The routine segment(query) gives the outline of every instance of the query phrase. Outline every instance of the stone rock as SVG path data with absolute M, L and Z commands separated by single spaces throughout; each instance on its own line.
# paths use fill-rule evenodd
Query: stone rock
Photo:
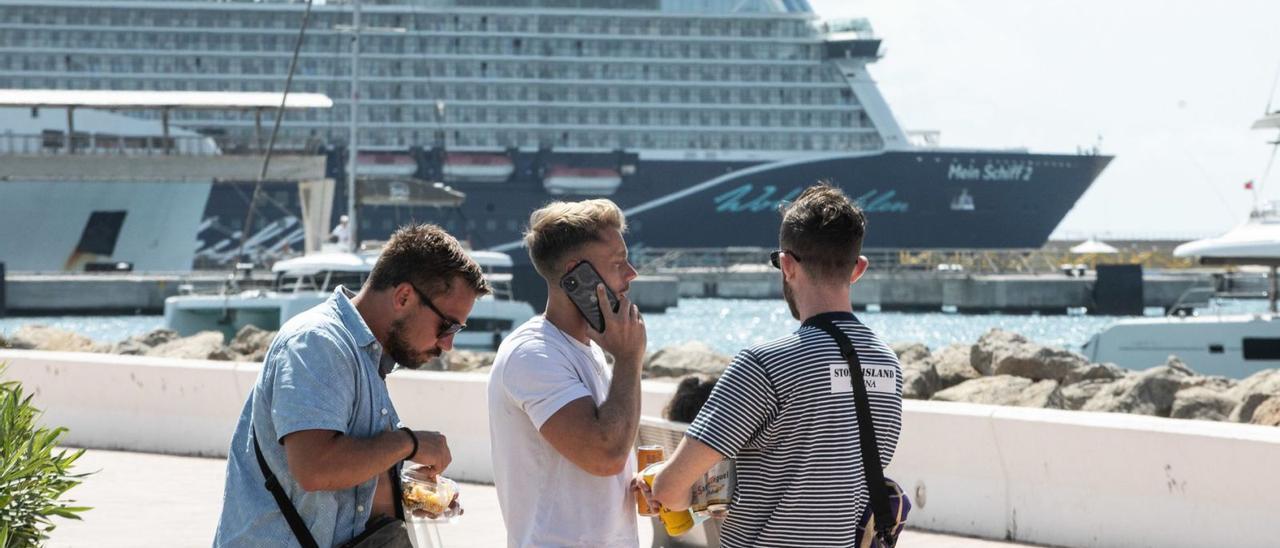
M 706 377 L 719 376 L 731 361 L 730 357 L 717 353 L 706 344 L 698 341 L 693 341 L 682 344 L 663 348 L 649 356 L 644 363 L 644 371 L 654 377 L 683 377 L 687 375 L 702 375 Z
M 232 360 L 235 356 L 224 343 L 225 336 L 219 331 L 204 331 L 191 336 L 176 339 L 152 348 L 146 352 L 145 356 L 185 359 L 218 360 Z
M 1227 420 L 1238 402 L 1230 397 L 1224 391 L 1202 386 L 1194 386 L 1189 388 L 1184 388 L 1176 393 L 1170 414 L 1171 418 L 1219 421 Z
M 1090 363 L 1083 356 L 1074 352 L 1027 342 L 1019 344 L 1010 344 L 992 349 L 992 370 L 994 375 L 1013 375 L 1035 380 L 1048 380 L 1063 381 L 1066 377 L 1087 367 Z
M 1051 380 L 1035 381 L 1020 377 L 1005 375 L 999 375 L 969 380 L 950 388 L 940 391 L 932 396 L 932 400 L 1029 407 L 1063 408 L 1064 403 L 1058 389 L 1059 383 Z
M 1166 365 L 1154 367 L 1138 373 L 1129 375 L 1108 385 L 1082 406 L 1080 410 L 1139 414 L 1164 417 L 1170 416 L 1175 396 L 1189 376 L 1183 369 Z
M 496 356 L 495 352 L 474 351 L 464 350 L 453 350 L 443 354 L 443 370 L 458 372 L 472 372 L 487 368 L 491 366 Z
M 1269 398 L 1255 408 L 1250 421 L 1253 424 L 1269 426 L 1280 426 L 1280 396 Z
M 939 388 L 939 381 L 932 360 L 921 360 L 923 361 L 902 362 L 903 374 L 903 397 L 909 399 L 929 399 Z
M 1183 388 L 1203 387 L 1222 392 L 1228 392 L 1235 388 L 1239 381 L 1218 376 L 1203 376 L 1197 375 L 1183 380 Z
M 1175 355 L 1169 355 L 1164 366 L 1189 376 L 1194 376 L 1198 374 L 1188 365 L 1182 360 Z
M 928 348 L 921 343 L 915 342 L 899 342 L 889 345 L 897 356 L 901 364 L 905 365 L 909 363 L 920 362 L 930 357 L 930 352 Z
M 161 328 L 140 335 L 136 335 L 113 345 L 110 350 L 111 353 L 125 355 L 145 355 L 150 349 L 178 338 L 177 332 L 166 328 Z
M 110 348 L 81 335 L 68 331 L 43 325 L 22 325 L 10 338 L 8 342 L 10 348 L 49 351 L 86 352 L 103 352 Z
M 1075 410 L 1080 410 L 1086 402 L 1093 398 L 1096 394 L 1115 381 L 1111 379 L 1089 379 L 1062 386 L 1060 390 L 1063 399 L 1064 409 Z
M 259 362 L 264 360 L 266 354 L 277 332 L 264 330 L 253 325 L 244 325 L 237 333 L 228 346 L 231 351 L 239 355 L 238 360 Z
M 150 347 L 154 347 L 178 339 L 179 335 L 176 331 L 166 328 L 158 328 L 147 333 L 131 337 L 130 340 L 135 340 Z
M 994 375 L 994 356 L 998 351 L 1006 350 L 1010 347 L 1028 343 L 1027 339 L 1018 334 L 997 328 L 993 328 L 981 337 L 976 344 L 972 345 L 971 360 L 971 366 L 983 375 Z
M 113 354 L 126 355 L 145 355 L 152 347 L 132 339 L 127 339 L 111 346 L 109 352 Z
M 1071 385 L 1087 381 L 1103 381 L 1110 382 L 1122 378 L 1127 374 L 1128 371 L 1112 363 L 1088 363 L 1086 365 L 1067 374 L 1061 382 L 1065 385 Z
M 946 389 L 970 380 L 980 378 L 983 374 L 971 366 L 971 345 L 953 344 L 942 349 L 928 359 L 934 369 L 937 380 L 937 390 Z
M 1229 391 L 1229 395 L 1240 403 L 1232 412 L 1231 420 L 1237 422 L 1248 423 L 1252 422 L 1253 414 L 1260 405 L 1272 397 L 1280 394 L 1280 369 L 1260 371 L 1241 381 Z

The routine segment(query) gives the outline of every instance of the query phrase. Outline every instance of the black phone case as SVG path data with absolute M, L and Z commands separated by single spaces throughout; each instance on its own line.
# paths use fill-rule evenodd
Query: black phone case
M 561 278 L 560 285 L 592 328 L 599 332 L 605 332 L 604 316 L 597 301 L 596 288 L 597 284 L 603 283 L 598 273 L 588 261 L 582 261 Z M 619 305 L 618 300 L 610 288 L 606 285 L 606 294 L 612 310 L 616 312 Z

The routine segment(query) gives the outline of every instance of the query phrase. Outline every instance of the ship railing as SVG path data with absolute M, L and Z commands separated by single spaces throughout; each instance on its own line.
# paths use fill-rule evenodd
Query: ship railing
M 48 156 L 74 155 L 103 156 L 204 156 L 260 154 L 260 147 L 250 143 L 198 135 L 190 136 L 123 135 L 104 133 L 75 132 L 69 141 L 63 131 L 47 130 L 38 134 L 21 134 L 8 131 L 0 133 L 0 155 L 25 155 Z M 275 149 L 279 151 L 309 154 L 320 154 L 324 144 L 309 140 L 303 141 L 277 143 Z

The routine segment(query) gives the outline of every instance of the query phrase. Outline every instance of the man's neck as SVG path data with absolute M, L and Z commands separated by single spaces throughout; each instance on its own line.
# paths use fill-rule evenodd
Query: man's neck
M 377 294 L 373 294 L 363 289 L 350 299 L 352 304 L 379 344 L 385 348 L 386 342 L 386 335 L 389 330 L 389 325 L 379 320 L 390 316 L 389 310 L 385 311 L 381 308 L 389 305 L 386 299 L 379 299 Z
M 830 312 L 841 312 L 852 313 L 852 308 L 850 300 L 850 292 L 848 286 L 840 287 L 822 288 L 816 287 L 803 291 L 797 291 L 793 294 L 801 322 L 819 314 Z
M 547 320 L 570 337 L 584 344 L 589 344 L 587 333 L 588 325 L 580 312 L 569 298 L 562 293 L 557 296 L 556 291 L 562 291 L 557 287 L 548 287 L 548 297 L 546 309 L 544 315 Z

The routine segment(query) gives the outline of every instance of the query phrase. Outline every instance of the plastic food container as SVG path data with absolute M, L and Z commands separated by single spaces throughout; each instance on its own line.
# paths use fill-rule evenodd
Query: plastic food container
M 444 521 L 461 515 L 461 507 L 451 504 L 457 499 L 459 492 L 457 483 L 442 476 L 431 475 L 426 467 L 406 464 L 401 470 L 402 490 L 402 499 L 405 513 L 415 518 L 421 518 L 421 514 L 426 514 L 426 519 Z

